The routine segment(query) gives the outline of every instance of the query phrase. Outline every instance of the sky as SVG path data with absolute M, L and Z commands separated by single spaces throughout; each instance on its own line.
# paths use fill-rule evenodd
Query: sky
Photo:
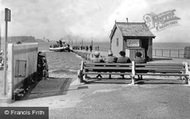
M 8 8 L 11 9 L 12 16 L 11 22 L 9 22 L 9 36 L 33 36 L 37 38 L 46 38 L 52 40 L 59 40 L 60 38 L 81 39 L 85 41 L 89 41 L 93 39 L 97 41 L 109 41 L 109 36 L 116 20 L 118 22 L 126 21 L 127 17 L 129 22 L 144 22 L 143 17 L 145 14 L 152 13 L 158 14 L 170 10 L 175 9 L 175 15 L 180 18 L 179 25 L 164 29 L 165 30 L 159 31 L 151 30 L 156 37 L 154 40 L 156 42 L 190 42 L 190 23 L 189 25 L 190 17 L 190 1 L 188 0 L 0 0 L 1 20 L 1 34 L 3 37 L 4 27 L 4 8 Z

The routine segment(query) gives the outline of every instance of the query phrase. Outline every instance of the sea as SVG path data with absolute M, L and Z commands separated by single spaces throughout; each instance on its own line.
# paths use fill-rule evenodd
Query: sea
M 39 42 L 39 50 L 45 52 L 46 54 L 47 59 L 49 67 L 49 73 L 50 77 L 55 77 L 62 78 L 60 77 L 69 78 L 76 78 L 77 71 L 80 69 L 80 66 L 82 59 L 81 57 L 76 55 L 76 54 L 69 52 L 53 52 L 49 51 L 49 46 L 53 43 L 45 42 Z M 190 43 L 169 43 L 165 42 L 167 43 L 153 43 L 153 49 L 183 49 L 187 46 L 190 46 Z M 99 50 L 107 52 L 109 48 L 109 42 L 94 42 L 93 45 L 95 47 L 99 47 Z M 89 46 L 90 44 L 91 43 L 87 43 L 83 42 L 83 46 Z M 77 45 L 76 43 L 75 45 Z
M 52 44 L 50 43 L 45 42 L 42 42 L 38 43 L 38 50 L 44 52 L 45 52 L 47 60 L 49 72 L 49 77 L 52 78 L 63 78 L 76 79 L 77 77 L 77 72 L 80 68 L 81 63 L 82 59 L 81 57 L 71 52 L 55 52 L 49 51 L 49 46 Z

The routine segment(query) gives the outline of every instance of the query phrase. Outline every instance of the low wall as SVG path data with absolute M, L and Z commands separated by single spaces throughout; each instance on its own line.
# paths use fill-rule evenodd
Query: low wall
M 95 58 L 94 53 L 95 52 L 89 52 L 78 50 L 73 50 L 74 53 L 80 56 L 84 59 L 87 60 L 91 60 L 94 56 Z M 101 58 L 105 58 L 106 56 L 105 57 L 105 52 L 98 51 L 100 52 L 100 56 Z
M 38 43 L 25 43 L 21 44 L 8 44 L 8 56 L 7 54 L 8 60 L 7 78 L 7 87 L 6 92 L 7 90 L 7 96 L 12 99 L 13 99 L 13 93 L 16 88 L 23 86 L 23 82 L 24 83 L 26 82 L 24 80 L 33 75 L 37 72 L 37 63 L 38 47 Z

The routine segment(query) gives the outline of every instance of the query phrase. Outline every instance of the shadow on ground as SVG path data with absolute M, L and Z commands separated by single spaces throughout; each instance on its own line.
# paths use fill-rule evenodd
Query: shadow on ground
M 142 80 L 136 80 L 135 83 L 136 84 L 142 85 L 151 84 L 155 85 L 160 84 L 185 84 L 185 81 L 180 79 L 174 78 L 176 79 L 170 79 L 164 78 L 166 79 L 162 78 L 164 79 L 150 78 L 145 78 Z M 98 79 L 94 78 L 90 78 L 89 80 L 88 78 L 87 84 L 130 84 L 131 82 L 131 78 L 124 78 L 126 79 L 120 78 L 114 78 L 110 79 L 106 78 Z
M 52 96 L 63 95 L 67 94 L 67 91 L 72 80 L 71 78 L 59 78 L 51 77 L 47 80 L 42 80 L 37 84 L 29 91 L 27 93 L 22 100 L 25 100 L 37 98 L 48 97 Z

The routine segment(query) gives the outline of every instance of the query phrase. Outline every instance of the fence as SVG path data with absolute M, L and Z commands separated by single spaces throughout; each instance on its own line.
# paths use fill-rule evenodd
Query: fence
M 153 56 L 158 57 L 162 57 L 177 58 L 184 58 L 184 49 L 153 49 Z

